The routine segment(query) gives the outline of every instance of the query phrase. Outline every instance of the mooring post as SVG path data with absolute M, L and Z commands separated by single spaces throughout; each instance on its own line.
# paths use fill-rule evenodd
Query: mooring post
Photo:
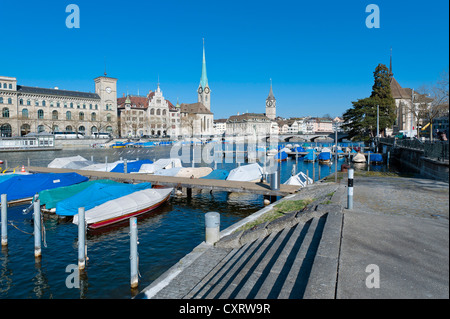
M 139 279 L 138 278 L 138 247 L 137 249 L 138 241 L 137 219 L 136 217 L 132 217 L 131 219 L 130 217 L 130 256 L 131 284 L 131 288 L 137 288 L 138 286 Z
M 353 209 L 353 183 L 354 173 L 354 169 L 350 168 L 349 170 L 348 168 L 348 200 L 347 209 Z
M 40 201 L 38 198 L 34 203 L 34 233 L 34 254 L 35 258 L 39 258 L 41 255 L 41 216 L 40 205 Z
M 1 244 L 2 246 L 6 246 L 8 245 L 7 232 L 7 206 L 8 208 L 7 199 L 7 194 L 2 194 L 1 197 L 1 224 L 2 222 L 1 231 Z
M 212 245 L 218 241 L 219 241 L 220 237 L 220 214 L 216 212 L 209 212 L 205 214 L 205 240 L 207 244 L 211 244 Z
M 81 270 L 85 269 L 86 259 L 85 237 L 86 236 L 85 215 L 85 208 L 83 207 L 79 207 L 78 210 L 78 266 L 79 270 Z

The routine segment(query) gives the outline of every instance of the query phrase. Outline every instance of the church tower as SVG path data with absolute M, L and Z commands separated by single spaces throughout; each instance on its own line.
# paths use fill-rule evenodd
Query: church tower
M 265 113 L 268 118 L 272 120 L 275 120 L 276 116 L 276 100 L 273 94 L 272 85 L 272 80 L 270 80 L 270 90 L 269 95 L 266 100 L 266 113 Z
M 208 84 L 206 65 L 205 53 L 204 38 L 203 40 L 203 55 L 202 68 L 202 72 L 200 82 L 198 89 L 198 102 L 203 104 L 209 111 L 210 109 L 210 96 L 211 91 Z

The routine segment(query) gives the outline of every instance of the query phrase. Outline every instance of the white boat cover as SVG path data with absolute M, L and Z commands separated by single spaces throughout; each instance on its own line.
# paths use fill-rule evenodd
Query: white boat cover
M 194 168 L 182 167 L 175 176 L 178 177 L 182 177 L 189 178 L 193 176 L 193 178 L 200 178 L 208 175 L 212 172 L 212 168 L 208 167 L 198 167 Z
M 244 181 L 255 182 L 260 181 L 264 172 L 263 168 L 257 163 L 253 163 L 255 164 L 244 165 L 231 170 L 229 175 L 226 180 L 237 181 Z
M 162 169 L 168 169 L 178 167 L 182 167 L 181 160 L 178 158 L 168 158 L 166 159 L 160 159 L 155 162 L 156 163 L 150 164 L 143 164 L 140 169 L 138 173 L 142 173 L 153 174 L 158 171 Z
M 301 172 L 296 175 L 290 177 L 284 184 L 289 185 L 298 185 L 302 187 L 304 187 L 308 184 L 312 184 L 313 183 L 312 179 L 302 172 Z
M 79 162 L 88 161 L 88 160 L 79 155 L 77 156 L 69 157 L 55 158 L 49 165 L 48 163 L 48 168 L 63 168 L 73 162 Z
M 172 192 L 173 188 L 163 188 L 159 189 L 147 189 L 139 191 L 133 193 L 107 202 L 93 208 L 85 212 L 85 218 L 87 225 L 91 224 L 133 213 L 147 208 L 157 204 L 164 200 Z M 73 219 L 73 224 L 78 224 L 78 213 Z
M 356 163 L 362 163 L 366 162 L 366 159 L 364 154 L 360 153 L 357 154 L 357 155 L 353 157 L 352 161 Z
M 99 171 L 105 172 L 109 172 L 115 168 L 118 164 L 123 163 L 123 161 L 115 161 L 117 162 L 109 163 L 99 163 L 91 165 L 81 168 L 82 170 Z

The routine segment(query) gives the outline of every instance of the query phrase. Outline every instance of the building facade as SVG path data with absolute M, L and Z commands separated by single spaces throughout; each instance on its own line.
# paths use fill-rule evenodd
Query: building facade
M 92 135 L 99 132 L 109 133 L 117 136 L 117 79 L 104 76 L 94 78 L 95 86 L 95 93 L 61 90 L 56 87 L 52 89 L 23 86 L 17 84 L 17 79 L 13 77 L 0 77 L 0 108 L 2 112 L 0 118 L 0 131 L 2 137 L 23 136 L 31 132 L 35 133 L 46 132 L 75 132 L 87 135 Z

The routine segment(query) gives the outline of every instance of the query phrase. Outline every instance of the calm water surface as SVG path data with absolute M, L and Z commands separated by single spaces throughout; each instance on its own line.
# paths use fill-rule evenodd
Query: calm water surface
M 193 190 L 192 198 L 173 196 L 167 204 L 151 213 L 138 218 L 139 254 L 139 267 L 140 277 L 139 288 L 135 291 L 130 291 L 129 230 L 128 222 L 99 231 L 88 233 L 87 242 L 87 268 L 82 281 L 81 289 L 67 288 L 65 279 L 71 274 L 65 270 L 68 265 L 77 264 L 77 226 L 71 223 L 52 220 L 45 220 L 45 243 L 42 247 L 42 258 L 37 262 L 34 257 L 34 246 L 32 213 L 24 215 L 22 211 L 27 205 L 8 208 L 8 246 L 0 255 L 0 298 L 34 299 L 65 298 L 75 299 L 80 298 L 130 298 L 149 284 L 183 257 L 204 240 L 204 216 L 206 212 L 215 211 L 221 213 L 221 229 L 224 229 L 262 208 L 264 196 L 258 195 L 202 191 Z M 32 166 L 46 166 L 56 157 L 63 157 L 79 155 L 98 162 L 104 162 L 106 156 L 109 163 L 124 158 L 130 160 L 138 158 L 151 160 L 169 157 L 170 146 L 162 146 L 148 149 L 74 149 L 61 151 L 0 153 L 0 159 L 8 161 L 9 167 L 20 167 L 26 165 L 29 157 Z M 291 174 L 293 164 L 297 162 L 291 159 L 281 164 L 281 182 L 286 181 Z M 298 172 L 308 170 L 311 177 L 314 164 L 297 161 Z M 334 166 L 321 165 L 321 178 L 334 172 Z M 218 163 L 217 168 L 231 169 L 237 166 L 233 163 Z M 315 163 L 315 172 L 317 181 L 319 164 Z M 214 166 L 214 164 L 201 163 L 196 166 Z M 338 169 L 345 160 L 339 160 Z

